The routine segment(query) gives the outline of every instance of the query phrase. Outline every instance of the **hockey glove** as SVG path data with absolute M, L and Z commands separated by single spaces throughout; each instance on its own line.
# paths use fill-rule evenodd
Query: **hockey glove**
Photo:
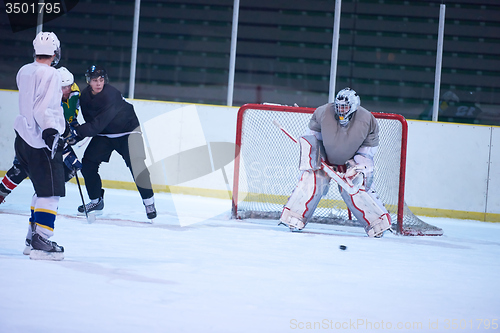
M 79 136 L 76 130 L 76 129 L 79 125 L 75 118 L 71 123 L 66 122 L 66 128 L 64 134 L 64 139 L 68 145 L 73 145 L 82 140 L 83 138 Z
M 346 167 L 347 169 L 344 175 L 344 177 L 347 183 L 357 188 L 359 188 L 363 185 L 364 179 L 364 174 L 358 170 L 354 160 L 353 159 L 346 161 Z
M 53 159 L 55 155 L 58 150 L 61 151 L 64 145 L 64 141 L 61 138 L 59 133 L 56 129 L 52 128 L 46 128 L 42 133 L 42 137 L 51 152 L 51 158 Z
M 63 154 L 63 160 L 66 166 L 71 170 L 79 171 L 82 167 L 82 165 L 75 153 L 71 147 L 72 146 L 68 146 L 64 149 Z

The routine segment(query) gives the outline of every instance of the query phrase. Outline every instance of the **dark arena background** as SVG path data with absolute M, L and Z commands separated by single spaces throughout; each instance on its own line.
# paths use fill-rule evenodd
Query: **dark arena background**
M 433 100 L 440 3 L 446 4 L 439 121 L 480 124 L 500 125 L 500 1 L 435 1 L 343 0 L 342 5 L 336 88 L 350 86 L 360 93 L 363 105 L 372 111 L 400 113 L 409 119 L 430 120 Z M 314 107 L 328 102 L 328 96 L 335 1 L 317 0 L 300 1 L 282 0 L 240 0 L 233 106 L 266 102 Z M 225 105 L 228 83 L 233 6 L 233 0 L 141 0 L 134 99 L 142 99 Z M 85 86 L 84 73 L 89 64 L 100 63 L 108 69 L 111 82 L 127 96 L 129 87 L 132 37 L 135 1 L 82 0 L 65 2 L 69 9 L 66 14 L 44 23 L 43 30 L 55 32 L 62 43 L 62 58 L 60 64 L 74 73 L 78 85 Z M 35 27 L 13 32 L 5 7 L 6 1 L 2 1 L 0 16 L 0 89 L 16 89 L 15 76 L 18 68 L 32 60 L 32 41 L 36 33 Z

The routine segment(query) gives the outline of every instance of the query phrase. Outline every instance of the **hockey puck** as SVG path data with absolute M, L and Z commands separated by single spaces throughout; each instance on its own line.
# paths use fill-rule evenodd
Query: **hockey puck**
M 348 248 L 344 245 L 341 245 L 339 246 L 340 250 L 345 250 Z

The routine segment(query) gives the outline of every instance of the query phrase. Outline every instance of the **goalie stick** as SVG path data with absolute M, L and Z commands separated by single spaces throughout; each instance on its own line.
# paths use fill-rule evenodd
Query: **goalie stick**
M 361 186 L 363 182 L 363 176 L 361 173 L 357 173 L 352 179 L 352 181 L 348 181 L 344 174 L 336 172 L 332 167 L 327 164 L 323 158 L 321 158 L 321 163 L 325 171 L 330 177 L 334 179 L 337 184 L 342 187 L 345 191 L 351 195 L 358 193 Z M 274 119 L 273 124 L 276 126 L 284 133 L 293 141 L 298 144 L 297 138 L 295 138 L 284 128 Z

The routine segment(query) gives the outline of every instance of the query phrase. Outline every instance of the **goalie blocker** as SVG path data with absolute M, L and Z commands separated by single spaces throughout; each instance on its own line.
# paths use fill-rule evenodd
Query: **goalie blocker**
M 323 169 L 318 169 L 318 156 L 320 156 L 320 149 L 321 143 L 313 136 L 304 136 L 299 139 L 300 147 L 300 162 L 299 169 L 303 171 L 298 184 L 284 207 L 280 220 L 280 224 L 282 223 L 288 226 L 292 231 L 301 230 L 307 225 L 307 221 L 311 218 L 322 196 L 328 192 L 329 185 L 331 178 Z M 369 237 L 381 237 L 386 230 L 390 229 L 391 225 L 391 217 L 373 189 L 366 189 L 366 182 L 367 178 L 365 174 L 364 180 L 358 191 L 352 194 L 349 193 L 339 185 L 339 190 L 344 201 L 357 220 L 364 224 L 365 231 Z M 346 173 L 352 179 L 356 178 L 360 173 L 355 169 L 358 167 L 355 163 Z

